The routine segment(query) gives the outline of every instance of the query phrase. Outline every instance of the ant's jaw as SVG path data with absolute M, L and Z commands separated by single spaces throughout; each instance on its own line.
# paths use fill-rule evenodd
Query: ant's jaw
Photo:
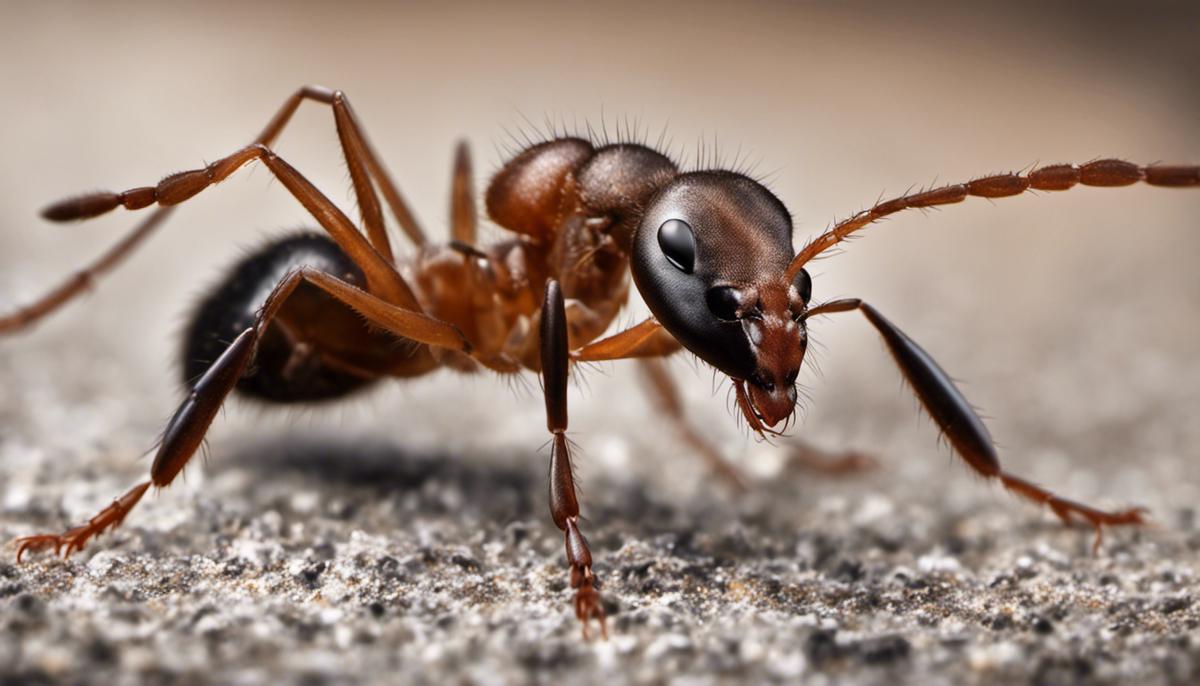
M 781 422 L 786 422 L 794 414 L 797 400 L 797 391 L 794 383 L 775 385 L 769 385 L 756 378 L 749 380 L 731 377 L 735 391 L 737 404 L 752 431 L 762 436 L 766 434 L 780 435 L 782 431 L 777 431 L 773 428 Z
M 748 385 L 748 392 L 750 408 L 757 416 L 758 420 L 767 428 L 772 428 L 790 417 L 795 410 L 797 398 L 797 392 L 795 386 L 790 384 L 782 385 L 763 385 L 750 381 Z
M 769 428 L 787 420 L 794 413 L 797 400 L 796 380 L 807 349 L 807 329 L 804 322 L 793 317 L 786 289 L 759 289 L 758 294 L 759 309 L 740 320 L 753 356 L 752 372 L 745 377 L 745 402 L 741 404 L 752 426 L 759 425 Z M 753 421 L 749 414 L 754 414 L 757 421 Z

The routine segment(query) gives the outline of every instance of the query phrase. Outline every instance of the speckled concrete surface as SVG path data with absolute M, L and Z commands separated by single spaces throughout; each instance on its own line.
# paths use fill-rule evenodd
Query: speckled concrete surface
M 0 558 L 0 683 L 650 683 L 1189 684 L 1200 680 L 1200 422 L 1200 284 L 1191 261 L 1200 251 L 1197 194 L 1136 187 L 973 203 L 891 221 L 815 273 L 817 297 L 864 296 L 931 351 L 985 411 L 1007 467 L 1068 495 L 1108 507 L 1147 505 L 1155 524 L 1137 531 L 1110 531 L 1096 556 L 1089 531 L 1069 528 L 974 476 L 939 446 L 869 328 L 852 318 L 819 322 L 801 434 L 820 446 L 873 453 L 881 467 L 847 479 L 811 474 L 787 463 L 787 446 L 756 443 L 740 430 L 711 374 L 684 359 L 672 363 L 691 414 L 754 486 L 736 497 L 708 475 L 649 410 L 632 370 L 618 364 L 590 371 L 570 397 L 586 524 L 611 617 L 609 641 L 585 643 L 571 614 L 560 540 L 546 510 L 544 427 L 535 381 L 436 375 L 323 410 L 272 412 L 236 401 L 212 431 L 209 450 L 171 489 L 148 497 L 123 527 L 69 560 Z M 1014 7 L 1007 3 L 910 7 L 737 5 L 596 12 L 591 6 L 381 8 L 10 5 L 0 35 L 0 101 L 0 309 L 24 301 L 116 239 L 131 217 L 116 214 L 82 227 L 47 227 L 34 218 L 44 202 L 82 189 L 143 184 L 244 143 L 292 88 L 311 81 L 345 89 L 432 236 L 442 236 L 451 146 L 465 135 L 476 149 L 480 183 L 500 159 L 488 146 L 529 116 L 638 115 L 652 130 L 668 121 L 678 144 L 718 135 L 731 151 L 740 143 L 796 215 L 798 239 L 875 199 L 879 191 L 1049 162 L 1117 155 L 1140 161 L 1200 161 L 1197 16 L 1187 5 Z M 86 299 L 24 336 L 0 339 L 0 539 L 60 528 L 88 517 L 145 474 L 146 453 L 177 399 L 174 334 L 196 293 L 245 246 L 306 221 L 286 194 L 255 171 L 199 197 L 137 256 Z M 280 148 L 338 201 L 347 183 L 326 113 L 304 110 Z
M 0 566 L 4 679 L 39 682 L 164 683 L 505 683 L 567 679 L 578 683 L 736 680 L 887 683 L 900 679 L 921 683 L 1190 683 L 1200 674 L 1196 567 L 1200 540 L 1192 509 L 1157 510 L 1159 528 L 1113 534 L 1094 558 L 1087 531 L 1066 530 L 951 470 L 937 487 L 971 492 L 947 502 L 896 473 L 896 466 L 843 484 L 786 472 L 742 499 L 660 496 L 654 482 L 614 484 L 607 478 L 588 479 L 588 526 L 610 616 L 610 641 L 584 643 L 569 611 L 560 540 L 544 515 L 542 470 L 523 455 L 417 454 L 389 444 L 275 435 L 255 444 L 226 444 L 212 478 L 147 503 L 124 529 L 67 562 L 43 558 Z M 76 519 L 120 488 L 123 480 L 101 472 L 102 459 L 89 465 L 33 467 L 10 483 L 0 530 L 7 536 Z

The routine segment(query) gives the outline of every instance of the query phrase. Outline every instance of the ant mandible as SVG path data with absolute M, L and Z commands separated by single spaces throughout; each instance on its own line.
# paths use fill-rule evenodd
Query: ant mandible
M 992 176 L 903 195 L 850 216 L 793 253 L 791 216 L 782 202 L 757 181 L 726 169 L 684 172 L 667 155 L 639 143 L 602 144 L 567 135 L 524 147 L 499 170 L 486 190 L 486 209 L 492 221 L 516 235 L 490 246 L 478 246 L 470 161 L 465 146 L 458 149 L 453 180 L 450 243 L 429 244 L 341 92 L 310 86 L 294 92 L 253 143 L 203 168 L 170 175 L 154 186 L 79 196 L 51 205 L 42 215 L 52 221 L 84 220 L 116 209 L 158 208 L 104 256 L 31 305 L 0 319 L 0 333 L 21 330 L 85 291 L 96 277 L 114 267 L 165 220 L 172 208 L 255 160 L 264 164 L 325 230 L 282 238 L 243 260 L 197 308 L 185 337 L 184 376 L 191 389 L 166 426 L 147 480 L 139 483 L 88 522 L 63 533 L 18 538 L 17 559 L 26 551 L 49 548 L 70 555 L 93 537 L 120 524 L 151 486 L 166 488 L 195 454 L 221 405 L 232 390 L 277 404 L 343 397 L 384 377 L 412 378 L 446 366 L 462 371 L 541 372 L 551 444 L 549 490 L 551 517 L 564 536 L 575 610 L 586 638 L 593 617 L 604 632 L 604 615 L 588 545 L 582 533 L 568 444 L 567 380 L 570 362 L 642 359 L 664 411 L 712 466 L 733 478 L 731 469 L 683 420 L 675 388 L 651 360 L 686 349 L 731 378 L 738 408 L 752 430 L 762 437 L 794 415 L 797 377 L 807 348 L 807 321 L 816 316 L 857 310 L 878 330 L 905 379 L 957 454 L 973 469 L 1026 499 L 1048 506 L 1065 524 L 1080 518 L 1096 528 L 1098 546 L 1102 526 L 1141 524 L 1144 510 L 1103 511 L 1062 497 L 1002 470 L 989 431 L 951 380 L 927 353 L 870 305 L 856 298 L 813 304 L 807 263 L 878 220 L 906 209 L 940 207 L 974 197 L 995 198 L 1085 186 L 1200 186 L 1200 166 L 1141 166 L 1113 158 Z M 304 99 L 330 105 L 358 204 L 363 231 L 271 147 Z M 628 271 L 653 316 L 626 330 L 601 338 L 628 299 Z M 417 248 L 414 256 L 398 264 L 386 233 L 376 185 L 398 223 Z

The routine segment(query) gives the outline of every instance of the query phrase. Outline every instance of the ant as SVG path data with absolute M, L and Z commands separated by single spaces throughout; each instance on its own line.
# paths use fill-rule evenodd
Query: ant
M 606 630 L 591 551 L 582 532 L 568 441 L 567 381 L 570 364 L 636 358 L 643 361 L 665 413 L 703 457 L 732 479 L 732 472 L 683 420 L 676 390 L 652 360 L 686 349 L 731 379 L 738 409 L 751 429 L 762 438 L 793 417 L 797 401 L 796 380 L 808 346 L 807 323 L 815 316 L 857 311 L 879 332 L 901 372 L 952 448 L 971 468 L 1024 498 L 1049 507 L 1065 524 L 1080 519 L 1095 527 L 1097 547 L 1103 526 L 1143 524 L 1143 508 L 1107 511 L 1066 499 L 1002 469 L 989 431 L 950 378 L 928 354 L 872 306 L 856 298 L 815 303 L 807 264 L 870 225 L 902 210 L 941 207 L 973 197 L 996 198 L 1084 186 L 1200 186 L 1200 166 L 1142 166 L 1115 159 L 1049 166 L 907 193 L 842 220 L 794 253 L 792 215 L 774 194 L 745 174 L 719 169 L 684 172 L 665 154 L 640 143 L 600 143 L 565 135 L 523 147 L 494 175 L 484 195 L 488 217 L 513 235 L 491 246 L 476 245 L 476 213 L 468 149 L 459 144 L 453 178 L 450 243 L 429 244 L 342 92 L 308 85 L 293 94 L 251 144 L 200 169 L 171 174 L 153 186 L 83 195 L 53 204 L 42 215 L 52 221 L 83 220 L 120 207 L 131 210 L 160 206 L 114 248 L 38 301 L 0 320 L 0 332 L 19 331 L 79 295 L 144 241 L 177 206 L 251 162 L 260 162 L 303 205 L 324 231 L 283 237 L 242 260 L 197 308 L 185 336 L 184 375 L 190 389 L 164 430 L 149 476 L 86 523 L 61 534 L 32 535 L 16 540 L 18 562 L 27 550 L 79 551 L 93 537 L 120 524 L 150 487 L 166 488 L 194 456 L 223 401 L 233 390 L 272 403 L 330 400 L 345 396 L 385 377 L 409 378 L 446 366 L 464 372 L 540 372 L 550 435 L 549 500 L 553 522 L 563 533 L 576 614 L 587 638 L 591 618 Z M 361 214 L 360 228 L 271 147 L 305 99 L 330 106 Z M 653 315 L 630 328 L 602 337 L 628 299 L 629 274 Z M 388 238 L 376 186 L 416 252 L 399 263 Z

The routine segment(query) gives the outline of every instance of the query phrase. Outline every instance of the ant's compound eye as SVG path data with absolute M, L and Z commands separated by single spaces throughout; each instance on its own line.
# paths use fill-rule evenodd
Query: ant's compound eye
M 741 295 L 737 289 L 729 286 L 718 286 L 709 289 L 706 294 L 706 302 L 710 310 L 718 319 L 726 321 L 733 321 L 738 319 L 738 311 L 741 306 Z
M 666 258 L 677 268 L 687 274 L 691 274 L 693 270 L 696 250 L 695 238 L 690 225 L 680 219 L 670 219 L 662 224 L 658 232 L 658 242 Z
M 812 281 L 810 276 L 806 269 L 801 269 L 795 278 L 792 285 L 796 290 L 798 296 L 805 305 L 810 301 L 812 294 Z

